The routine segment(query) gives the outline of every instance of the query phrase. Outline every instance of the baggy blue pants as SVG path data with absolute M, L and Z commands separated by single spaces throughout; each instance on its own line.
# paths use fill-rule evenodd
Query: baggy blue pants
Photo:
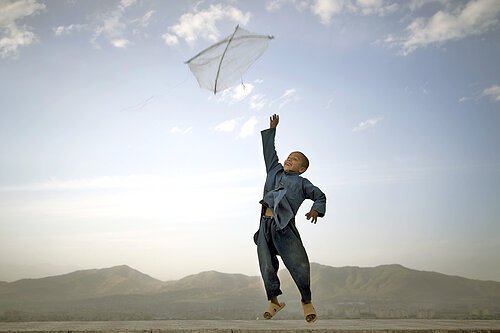
M 279 255 L 298 288 L 301 295 L 301 302 L 306 303 L 311 302 L 310 278 L 310 267 L 309 260 L 298 231 L 295 225 L 295 221 L 292 219 L 284 229 L 279 229 L 275 221 L 272 217 L 261 216 L 259 231 L 254 235 L 254 240 L 257 245 L 257 249 L 260 269 L 268 299 L 282 294 L 280 287 L 280 281 L 278 277 L 279 262 L 277 256 Z

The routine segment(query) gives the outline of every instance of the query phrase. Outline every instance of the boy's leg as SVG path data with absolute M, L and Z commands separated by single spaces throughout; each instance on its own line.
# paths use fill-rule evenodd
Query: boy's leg
M 267 295 L 268 300 L 276 299 L 277 296 L 282 294 L 280 287 L 280 282 L 277 274 L 279 267 L 279 262 L 277 258 L 277 252 L 272 242 L 270 232 L 271 228 L 274 228 L 273 219 L 262 217 L 260 223 L 259 233 L 256 242 L 260 269 Z
M 308 256 L 300 238 L 300 236 L 293 220 L 282 230 L 277 230 L 273 232 L 273 238 L 276 250 L 281 257 L 291 276 L 298 288 L 301 295 L 301 299 L 302 303 L 311 303 L 310 274 L 310 266 Z

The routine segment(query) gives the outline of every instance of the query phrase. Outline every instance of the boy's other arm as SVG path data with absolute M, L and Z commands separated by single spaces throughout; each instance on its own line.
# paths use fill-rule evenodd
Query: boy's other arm
M 264 158 L 266 167 L 266 171 L 268 172 L 279 164 L 277 155 L 275 147 L 275 142 L 276 128 L 279 122 L 279 116 L 275 114 L 270 117 L 270 125 L 268 129 L 261 131 Z
M 312 207 L 310 211 L 305 214 L 307 220 L 311 220 L 311 223 L 316 223 L 318 217 L 324 217 L 326 210 L 326 195 L 317 187 L 307 180 L 305 180 L 305 184 L 304 188 L 306 199 L 310 199 L 314 202 Z

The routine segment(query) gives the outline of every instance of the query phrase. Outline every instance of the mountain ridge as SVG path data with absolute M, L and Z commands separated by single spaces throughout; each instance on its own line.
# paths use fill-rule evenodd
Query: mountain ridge
M 266 301 L 264 288 L 260 277 L 241 274 L 224 273 L 212 270 L 189 275 L 177 280 L 161 281 L 126 265 L 99 269 L 81 270 L 61 275 L 36 279 L 22 279 L 17 281 L 0 283 L 0 320 L 85 320 L 112 320 L 170 318 L 181 319 L 254 319 Z M 354 266 L 334 267 L 311 262 L 311 279 L 313 298 L 318 308 L 323 310 L 322 316 L 336 318 L 397 316 L 404 317 L 426 316 L 430 318 L 448 316 L 456 317 L 473 316 L 500 317 L 500 282 L 476 280 L 434 272 L 413 270 L 398 264 L 390 264 L 373 267 L 360 267 Z M 281 299 L 289 304 L 281 317 L 293 319 L 300 315 L 300 295 L 287 270 L 279 270 L 283 293 Z

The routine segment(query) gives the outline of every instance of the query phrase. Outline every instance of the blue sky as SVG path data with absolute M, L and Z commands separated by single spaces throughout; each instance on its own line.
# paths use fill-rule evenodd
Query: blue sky
M 108 1 L 75 1 L 1 0 L 0 5 L 0 247 L 1 280 L 126 264 L 165 281 L 206 270 L 259 275 L 253 233 L 258 227 L 260 198 L 265 177 L 259 131 L 268 127 L 268 117 L 275 112 L 281 116 L 277 137 L 278 156 L 283 160 L 291 151 L 302 150 L 312 163 L 304 175 L 327 194 L 327 216 L 313 226 L 303 217 L 312 204 L 305 201 L 296 220 L 311 261 L 333 266 L 373 266 L 396 263 L 412 268 L 500 282 L 500 2 L 493 0 L 461 1 L 431 0 L 396 1 L 384 0 L 159 1 L 136 0 Z M 218 40 L 232 33 L 237 24 L 252 32 L 275 36 L 267 50 L 234 86 L 216 95 L 199 87 L 184 61 Z

